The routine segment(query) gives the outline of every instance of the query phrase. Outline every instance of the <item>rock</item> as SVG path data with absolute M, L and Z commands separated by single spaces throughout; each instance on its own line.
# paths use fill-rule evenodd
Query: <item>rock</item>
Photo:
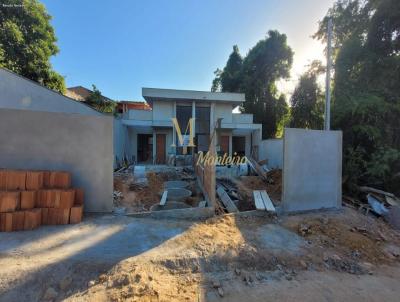
M 107 288 L 111 288 L 115 285 L 113 285 L 113 281 L 112 280 L 108 280 L 107 283 Z
M 311 233 L 310 227 L 306 224 L 302 223 L 303 224 L 300 224 L 298 229 L 300 234 L 303 236 L 304 236 Z
M 221 286 L 221 282 L 218 280 L 214 280 L 212 283 L 213 288 L 220 288 Z
M 100 283 L 102 283 L 106 281 L 107 281 L 107 275 L 105 274 L 101 274 L 98 279 Z
M 68 276 L 67 276 L 61 280 L 59 284 L 59 287 L 61 291 L 65 291 L 70 286 L 72 282 L 72 278 Z
M 113 285 L 118 287 L 125 286 L 130 284 L 130 276 L 128 274 L 124 274 L 124 275 L 118 277 L 118 278 L 114 280 Z
M 385 246 L 383 250 L 384 254 L 390 259 L 395 259 L 395 258 L 400 256 L 400 248 L 398 246 L 391 244 L 389 244 Z
M 43 297 L 43 300 L 49 301 L 50 300 L 54 300 L 58 295 L 58 293 L 54 288 L 50 287 L 46 290 L 46 291 Z
M 235 274 L 239 276 L 241 274 L 241 270 L 237 268 L 235 268 Z
M 253 281 L 253 280 L 250 274 L 245 274 L 243 278 L 243 281 L 247 283 L 246 284 L 250 286 Z
M 341 260 L 340 256 L 339 256 L 336 254 L 335 254 L 331 256 L 331 259 L 339 261 Z
M 88 287 L 91 287 L 95 285 L 97 283 L 93 280 L 90 280 L 88 283 Z
M 370 275 L 374 274 L 373 273 L 373 267 L 374 267 L 372 263 L 366 262 L 364 262 L 360 264 L 361 268 L 365 271 Z
M 260 273 L 256 272 L 255 275 L 256 279 L 260 281 L 263 279 L 263 278 Z
M 307 263 L 303 260 L 302 261 L 301 259 L 300 264 L 303 269 L 307 269 L 308 267 Z
M 140 274 L 136 274 L 134 278 L 134 282 L 137 283 L 139 283 L 141 279 L 141 275 Z
M 218 295 L 219 293 L 220 297 L 223 297 L 224 296 L 224 292 L 222 288 L 220 287 L 218 287 Z
M 385 234 L 378 230 L 378 234 L 382 240 L 387 241 L 389 240 L 387 236 Z
M 285 278 L 289 281 L 291 281 L 293 279 L 292 276 L 288 275 L 286 275 Z

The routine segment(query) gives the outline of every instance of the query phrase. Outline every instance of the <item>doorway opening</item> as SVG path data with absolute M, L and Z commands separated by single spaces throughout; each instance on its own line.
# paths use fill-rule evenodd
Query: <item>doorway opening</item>
M 138 134 L 137 137 L 138 144 L 137 145 L 137 152 L 138 162 L 145 163 L 151 163 L 153 155 L 152 153 L 153 147 L 153 141 L 152 134 Z
M 245 145 L 246 140 L 244 136 L 233 136 L 232 139 L 232 152 L 234 155 L 235 151 L 239 156 L 245 156 L 246 144 Z

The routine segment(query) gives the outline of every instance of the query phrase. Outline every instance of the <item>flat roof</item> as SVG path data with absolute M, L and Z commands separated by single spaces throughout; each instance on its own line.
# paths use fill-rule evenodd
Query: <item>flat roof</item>
M 214 101 L 218 102 L 235 103 L 238 105 L 245 101 L 245 94 L 241 93 L 214 92 L 205 91 L 185 90 L 168 89 L 154 88 L 142 88 L 142 95 L 147 102 L 151 103 L 155 100 L 162 100 L 169 101 L 178 100 L 201 101 L 211 102 Z

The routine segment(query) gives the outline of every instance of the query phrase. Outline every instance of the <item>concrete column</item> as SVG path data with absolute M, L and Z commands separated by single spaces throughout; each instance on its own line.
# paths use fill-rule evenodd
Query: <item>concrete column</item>
M 195 120 L 196 116 L 196 106 L 195 101 L 192 101 L 192 118 L 194 118 Z M 195 125 L 195 121 L 194 119 L 193 126 L 193 133 L 195 136 L 196 131 L 195 133 L 196 129 Z M 191 153 L 194 154 L 194 149 L 192 146 L 191 151 Z
M 210 136 L 215 138 L 210 142 L 213 144 L 213 149 L 215 153 L 217 137 L 216 133 L 214 133 L 215 129 L 215 121 L 216 123 L 215 114 L 215 102 L 212 102 L 210 108 Z
M 232 142 L 232 131 L 229 135 L 229 154 L 231 157 L 233 152 L 232 149 L 233 149 Z
M 153 130 L 153 142 L 152 146 L 153 152 L 152 151 L 153 155 L 152 153 L 153 160 L 153 164 L 155 164 L 156 156 L 156 133 L 154 129 Z
M 173 125 L 172 128 L 172 138 L 173 144 L 176 144 L 176 131 Z M 176 101 L 174 101 L 173 104 L 173 112 L 172 114 L 173 118 L 176 118 Z M 173 150 L 173 154 L 176 155 L 176 146 Z

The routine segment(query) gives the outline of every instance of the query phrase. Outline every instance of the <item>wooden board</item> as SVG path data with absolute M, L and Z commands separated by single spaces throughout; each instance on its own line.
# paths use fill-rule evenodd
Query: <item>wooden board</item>
M 263 169 L 253 158 L 249 157 L 248 160 L 248 162 L 251 168 L 261 177 L 265 180 L 267 180 L 266 172 Z
M 267 211 L 274 212 L 275 212 L 275 208 L 266 191 L 265 190 L 261 190 L 263 191 L 260 191 L 261 196 L 264 204 Z
M 257 210 L 264 210 L 272 212 L 275 212 L 275 208 L 266 191 L 264 190 L 254 190 L 253 193 L 255 204 Z
M 217 193 L 222 202 L 229 213 L 238 212 L 239 212 L 237 208 L 233 202 L 224 189 L 220 186 L 219 186 L 217 190 Z
M 261 196 L 260 191 L 255 190 L 254 192 L 253 190 L 253 193 L 255 204 L 257 210 L 266 210 L 264 203 Z
M 391 193 L 380 190 L 373 188 L 365 186 L 361 186 L 363 187 L 359 187 L 360 190 L 364 192 L 370 192 L 380 194 L 394 198 L 395 198 L 395 195 Z
M 166 191 L 168 190 L 164 191 L 161 198 L 160 203 L 161 206 L 165 205 L 167 200 L 168 191 Z

